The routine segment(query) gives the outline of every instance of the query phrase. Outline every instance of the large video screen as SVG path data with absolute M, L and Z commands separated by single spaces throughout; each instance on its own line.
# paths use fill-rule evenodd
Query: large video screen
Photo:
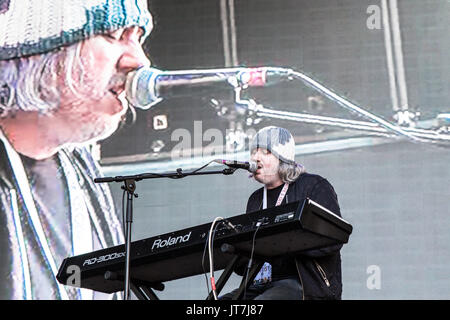
M 313 176 L 325 179 L 335 193 L 338 213 L 354 229 L 339 251 L 340 299 L 448 299 L 449 230 L 450 92 L 449 28 L 450 2 L 443 0 L 349 0 L 339 1 L 313 0 L 211 0 L 87 1 L 82 5 L 75 1 L 33 3 L 14 0 L 0 0 L 0 162 L 1 235 L 0 299 L 123 299 L 121 280 L 112 280 L 115 292 L 103 292 L 83 278 L 85 274 L 108 263 L 123 281 L 124 268 L 123 249 L 98 251 L 123 245 L 127 238 L 127 202 L 126 183 L 133 179 L 133 216 L 130 240 L 141 241 L 183 230 L 196 230 L 220 217 L 228 218 L 246 214 L 252 206 L 253 195 L 272 185 L 260 177 L 264 162 L 254 170 L 247 165 L 257 162 L 253 142 L 266 127 L 284 128 L 293 137 L 292 151 L 263 143 L 280 162 L 294 163 L 303 170 L 294 184 Z M 141 273 L 155 276 L 165 268 L 173 275 L 169 280 L 161 276 L 165 289 L 155 293 L 162 299 L 205 299 L 210 293 L 208 279 L 211 265 L 194 274 L 188 272 L 198 259 L 178 259 Z M 222 295 L 240 286 L 241 276 L 234 272 L 222 291 Z M 71 269 L 64 263 L 80 256 L 80 264 Z M 241 163 L 241 168 L 223 175 L 219 172 Z M 213 174 L 179 176 L 183 173 L 217 172 Z M 103 177 L 112 178 L 100 184 L 94 179 Z M 174 239 L 169 247 L 184 245 Z M 140 297 L 133 291 L 132 300 Z M 202 260 L 203 246 L 198 255 Z

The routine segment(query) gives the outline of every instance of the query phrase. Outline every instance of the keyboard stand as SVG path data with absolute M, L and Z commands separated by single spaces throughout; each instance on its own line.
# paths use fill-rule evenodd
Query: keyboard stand
M 249 276 L 243 276 L 242 279 L 240 286 L 238 290 L 232 300 L 239 300 L 243 299 L 244 292 L 253 281 L 256 276 L 263 266 L 264 265 L 264 261 L 260 262 L 258 261 L 254 261 L 257 263 L 253 263 L 248 275 Z
M 139 300 L 160 300 L 152 289 L 160 291 L 164 291 L 164 284 L 160 283 L 148 283 L 145 281 L 138 280 L 131 278 L 130 281 L 130 289 L 135 295 Z M 116 273 L 117 272 L 106 271 L 103 277 L 107 280 L 116 280 L 123 281 L 124 277 Z
M 240 257 L 240 255 L 234 255 L 234 256 L 222 273 L 216 284 L 216 292 L 218 296 L 220 292 L 223 288 L 226 283 L 233 272 L 236 264 L 238 261 Z M 206 299 L 207 300 L 213 300 L 214 298 L 213 292 L 211 291 Z
M 250 255 L 246 252 L 236 252 L 235 248 L 231 245 L 227 244 L 223 244 L 221 247 L 222 252 L 230 253 L 234 255 L 231 261 L 227 265 L 216 284 L 216 293 L 219 297 L 220 290 L 221 291 L 231 275 L 235 269 L 235 267 L 241 257 L 248 256 Z M 250 285 L 257 274 L 264 264 L 264 262 L 258 262 L 260 261 L 264 261 L 264 259 L 258 259 L 253 258 L 254 263 L 249 271 L 248 276 L 243 275 L 239 289 L 231 300 L 237 300 L 242 299 L 244 293 L 246 289 Z M 214 298 L 213 292 L 211 291 L 206 299 L 207 300 L 213 300 Z
M 133 281 L 131 279 L 130 284 L 130 288 L 131 290 L 138 299 L 139 300 L 159 300 L 159 299 L 152 289 L 152 288 L 149 287 L 144 285 L 139 286 L 135 285 Z

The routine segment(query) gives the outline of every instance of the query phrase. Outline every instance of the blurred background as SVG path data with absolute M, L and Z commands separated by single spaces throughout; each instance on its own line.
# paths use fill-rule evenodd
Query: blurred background
M 450 299 L 450 168 L 450 60 L 447 55 L 450 50 L 450 2 L 446 0 L 278 0 L 149 0 L 149 7 L 154 19 L 154 30 L 145 43 L 145 49 L 155 68 L 165 70 L 212 69 L 230 67 L 282 67 L 294 70 L 296 76 L 266 87 L 243 88 L 237 100 L 234 89 L 199 94 L 192 90 L 192 94 L 163 100 L 147 110 L 136 110 L 135 119 L 130 115 L 124 125 L 111 137 L 98 145 L 97 153 L 105 175 L 122 175 L 149 172 L 169 172 L 181 168 L 185 171 L 199 168 L 213 158 L 249 159 L 248 144 L 254 132 L 268 125 L 285 127 L 294 135 L 296 143 L 296 161 L 304 165 L 309 172 L 320 174 L 331 182 L 337 193 L 343 218 L 353 225 L 353 232 L 341 251 L 343 278 L 343 299 Z M 139 198 L 134 201 L 133 241 L 210 222 L 217 216 L 229 217 L 244 213 L 249 195 L 261 185 L 250 179 L 246 171 L 237 171 L 234 175 L 189 177 L 179 180 L 153 179 L 137 182 Z M 203 299 L 208 295 L 204 275 L 166 282 L 165 290 L 156 294 L 162 299 Z M 111 184 L 118 210 L 122 205 L 122 191 L 119 184 Z M 174 159 L 172 151 L 181 145 L 193 148 L 181 158 Z M 240 278 L 234 274 L 222 292 L 226 292 L 238 286 Z M 213 144 L 219 148 L 213 153 L 204 149 Z M 265 112 L 254 112 L 254 106 L 259 106 Z

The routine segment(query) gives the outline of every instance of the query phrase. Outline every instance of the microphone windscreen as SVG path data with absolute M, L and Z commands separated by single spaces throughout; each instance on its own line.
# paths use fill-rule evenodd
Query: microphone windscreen
M 250 173 L 255 173 L 257 170 L 257 163 L 253 161 L 249 161 L 249 167 L 248 171 L 252 172 Z
M 161 101 L 161 99 L 155 91 L 155 80 L 158 75 L 161 74 L 161 71 L 157 69 L 149 67 L 143 67 L 131 72 L 127 75 L 126 88 L 126 97 L 129 102 L 135 107 L 145 110 L 149 109 L 152 106 Z

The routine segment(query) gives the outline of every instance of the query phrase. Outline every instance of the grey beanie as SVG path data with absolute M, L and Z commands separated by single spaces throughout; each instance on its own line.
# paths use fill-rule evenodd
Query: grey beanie
M 147 0 L 0 0 L 0 60 L 4 60 L 44 53 L 65 46 L 70 45 L 98 34 L 104 34 L 124 27 L 139 26 L 145 30 L 142 41 L 148 36 L 152 27 L 152 17 L 147 8 Z
M 284 162 L 291 164 L 295 164 L 295 144 L 294 139 L 290 132 L 286 129 L 278 127 L 272 126 L 268 126 L 270 127 L 265 127 L 258 131 L 255 137 L 254 137 L 250 146 L 250 152 L 257 148 L 263 148 L 269 150 L 273 154 L 279 159 Z

